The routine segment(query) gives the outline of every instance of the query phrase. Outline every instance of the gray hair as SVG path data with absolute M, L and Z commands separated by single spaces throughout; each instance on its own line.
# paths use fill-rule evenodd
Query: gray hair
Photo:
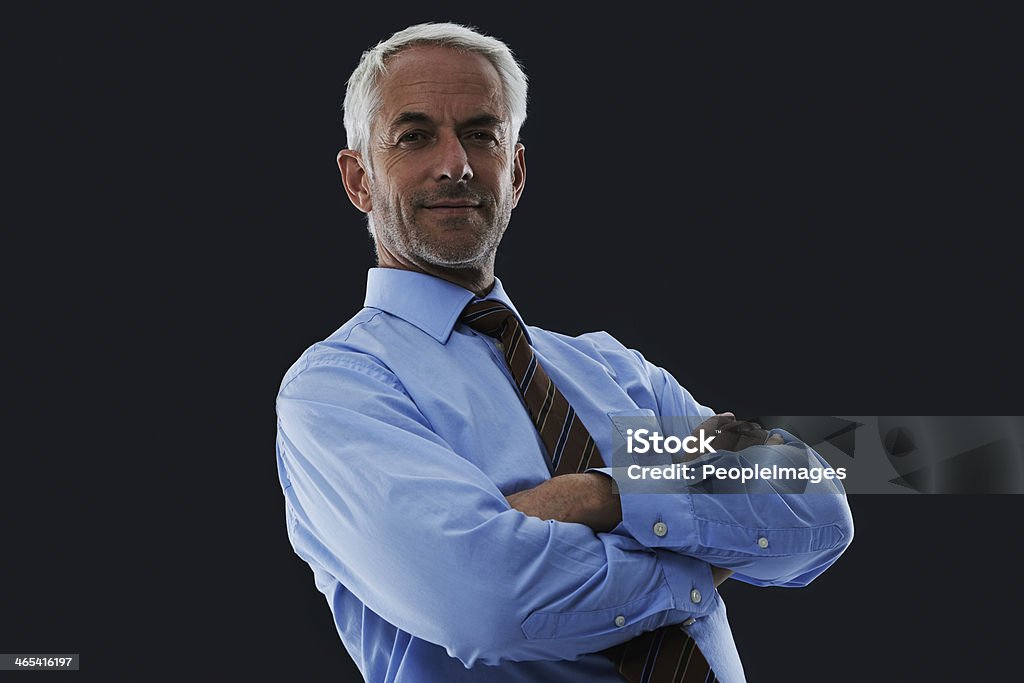
M 386 63 L 389 58 L 410 47 L 417 45 L 438 45 L 480 54 L 487 58 L 498 72 L 509 111 L 513 141 L 518 141 L 519 131 L 526 118 L 527 92 L 527 77 L 510 50 L 502 41 L 480 33 L 469 27 L 452 23 L 423 23 L 406 28 L 364 52 L 358 65 L 348 80 L 344 104 L 344 122 L 349 148 L 360 152 L 367 164 L 372 121 L 379 111 L 381 100 L 377 85 L 379 79 L 387 70 Z

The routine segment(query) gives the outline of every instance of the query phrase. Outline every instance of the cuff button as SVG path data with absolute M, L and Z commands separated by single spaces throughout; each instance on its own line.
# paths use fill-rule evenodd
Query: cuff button
M 764 537 L 760 537 L 757 541 L 758 546 L 762 549 L 763 549 L 767 548 L 769 544 L 768 539 Z
M 659 537 L 664 537 L 667 533 L 668 529 L 666 524 L 662 522 L 658 522 L 654 524 L 653 529 L 654 534 Z
M 700 603 L 702 598 L 700 591 L 697 588 L 692 589 L 690 594 L 690 598 L 693 603 Z
M 622 615 L 616 616 L 614 622 L 617 627 L 623 627 L 626 623 L 626 618 Z

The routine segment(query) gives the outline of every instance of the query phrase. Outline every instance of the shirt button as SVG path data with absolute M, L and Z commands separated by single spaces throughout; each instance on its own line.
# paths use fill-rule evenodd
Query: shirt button
M 683 627 L 688 627 L 694 624 L 696 620 L 695 618 L 691 617 L 686 620 L 680 624 Z
M 623 627 L 626 623 L 626 618 L 622 615 L 620 615 L 615 618 L 614 622 L 617 627 Z
M 653 529 L 654 534 L 659 537 L 664 537 L 667 533 L 668 529 L 666 524 L 662 522 L 658 522 L 654 524 Z
M 701 594 L 698 589 L 695 588 L 691 590 L 690 596 L 692 603 L 700 603 L 702 598 Z
M 764 537 L 760 537 L 757 541 L 758 546 L 763 549 L 767 548 L 769 544 L 768 539 Z

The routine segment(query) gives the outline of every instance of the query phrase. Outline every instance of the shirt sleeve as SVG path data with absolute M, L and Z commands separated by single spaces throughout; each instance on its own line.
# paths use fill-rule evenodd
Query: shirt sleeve
M 670 493 L 622 493 L 623 525 L 631 536 L 647 547 L 671 550 L 705 560 L 712 565 L 734 570 L 733 578 L 761 586 L 803 587 L 823 572 L 846 550 L 853 538 L 853 522 L 843 486 L 839 479 L 822 479 L 819 484 L 804 480 L 795 485 L 770 479 L 757 479 L 741 483 L 737 481 L 713 482 L 713 488 L 702 491 L 677 483 Z M 771 466 L 828 468 L 827 460 L 783 430 L 772 430 L 783 437 L 786 445 L 750 447 L 735 453 L 723 450 L 694 459 L 689 465 L 713 464 L 722 468 L 749 468 Z M 677 430 L 669 426 L 664 432 L 688 434 L 700 421 L 715 414 L 711 409 L 701 405 L 668 373 L 637 355 L 644 366 L 662 423 L 676 421 Z M 614 473 L 622 481 L 623 472 Z
M 513 509 L 488 477 L 436 435 L 394 374 L 361 353 L 341 353 L 311 361 L 284 385 L 278 397 L 278 460 L 289 516 L 289 536 L 298 555 L 328 571 L 371 610 L 401 630 L 442 647 L 468 667 L 478 662 L 572 659 L 619 644 L 649 630 L 709 613 L 718 601 L 708 563 L 664 548 L 651 548 L 625 533 L 596 534 L 584 525 L 536 519 Z

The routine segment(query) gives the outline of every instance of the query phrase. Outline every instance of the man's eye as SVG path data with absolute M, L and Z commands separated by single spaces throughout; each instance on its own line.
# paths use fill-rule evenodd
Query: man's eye
M 471 139 L 476 142 L 482 142 L 489 143 L 496 142 L 495 137 L 490 133 L 483 131 L 476 131 L 470 134 Z
M 423 133 L 414 131 L 412 132 L 408 132 L 400 136 L 399 141 L 401 143 L 414 143 L 422 141 L 424 138 Z

